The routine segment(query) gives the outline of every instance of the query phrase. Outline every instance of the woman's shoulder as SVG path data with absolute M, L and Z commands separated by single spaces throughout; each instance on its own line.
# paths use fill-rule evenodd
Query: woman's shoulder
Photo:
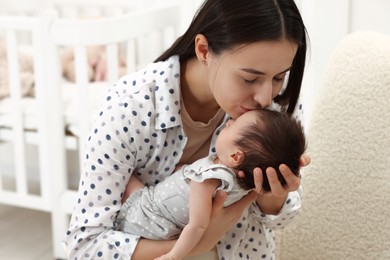
M 110 110 L 117 115 L 128 117 L 129 115 L 133 121 L 143 124 L 148 122 L 157 128 L 162 129 L 176 126 L 181 124 L 180 111 L 180 66 L 178 57 L 172 57 L 167 60 L 162 62 L 151 63 L 141 70 L 122 77 L 109 89 L 105 104 L 106 110 Z
M 162 91 L 171 89 L 175 90 L 180 88 L 180 64 L 178 56 L 173 56 L 165 61 L 150 63 L 143 68 L 137 71 L 124 76 L 117 81 L 116 85 L 120 87 L 125 88 L 129 91 L 134 92 L 140 91 L 142 88 L 146 88 L 146 90 L 151 92 L 158 91 Z M 149 90 L 148 87 L 152 86 L 153 88 Z
M 167 83 L 167 79 L 176 78 L 180 78 L 180 64 L 178 56 L 173 56 L 168 59 L 164 61 L 155 62 L 147 64 L 145 67 L 135 72 L 125 76 L 125 78 L 136 80 L 137 79 L 142 79 L 138 83 L 157 82 L 162 80 L 162 82 Z M 132 82 L 132 84 L 136 85 L 136 82 Z
M 163 96 L 168 95 L 172 92 L 176 92 L 176 94 L 180 92 L 180 65 L 178 56 L 173 56 L 165 61 L 151 63 L 139 70 L 121 77 L 109 90 L 111 94 L 118 97 L 126 97 L 137 98 L 137 96 L 152 100 L 155 93 L 159 93 L 159 96 Z

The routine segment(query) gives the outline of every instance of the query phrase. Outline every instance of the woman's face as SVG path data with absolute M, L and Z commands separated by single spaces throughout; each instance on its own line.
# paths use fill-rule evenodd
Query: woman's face
M 263 41 L 246 45 L 239 46 L 232 50 L 217 56 L 210 55 L 208 61 L 208 75 L 209 85 L 215 99 L 221 108 L 233 118 L 237 118 L 244 113 L 251 110 L 268 107 L 281 90 L 286 74 L 290 69 L 297 50 L 297 44 L 287 40 L 281 40 L 279 41 Z

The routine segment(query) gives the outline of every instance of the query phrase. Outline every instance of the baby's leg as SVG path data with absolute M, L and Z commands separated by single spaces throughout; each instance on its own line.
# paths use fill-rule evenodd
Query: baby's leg
M 131 194 L 136 191 L 144 188 L 145 186 L 136 176 L 132 175 L 128 183 L 127 184 L 126 189 L 124 195 L 122 199 L 122 204 L 126 201 Z

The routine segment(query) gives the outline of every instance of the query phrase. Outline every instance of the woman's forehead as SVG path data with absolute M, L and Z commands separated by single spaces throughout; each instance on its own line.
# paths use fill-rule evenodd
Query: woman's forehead
M 231 50 L 224 53 L 217 57 L 220 61 L 221 65 L 226 66 L 232 66 L 249 71 L 256 71 L 260 74 L 278 74 L 286 72 L 291 68 L 298 46 L 290 41 L 284 40 L 282 41 L 264 41 L 248 44 L 238 46 Z

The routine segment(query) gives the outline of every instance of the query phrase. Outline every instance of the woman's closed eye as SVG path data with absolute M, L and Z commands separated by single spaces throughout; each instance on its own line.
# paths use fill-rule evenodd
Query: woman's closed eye
M 245 83 L 252 84 L 256 82 L 257 78 L 253 79 L 249 79 L 243 78 L 245 82 Z
M 285 73 L 276 75 L 273 79 L 274 80 L 278 82 L 280 82 L 284 80 L 286 76 L 287 72 Z
M 276 77 L 272 79 L 276 81 L 279 82 L 280 82 L 284 80 L 284 77 Z

